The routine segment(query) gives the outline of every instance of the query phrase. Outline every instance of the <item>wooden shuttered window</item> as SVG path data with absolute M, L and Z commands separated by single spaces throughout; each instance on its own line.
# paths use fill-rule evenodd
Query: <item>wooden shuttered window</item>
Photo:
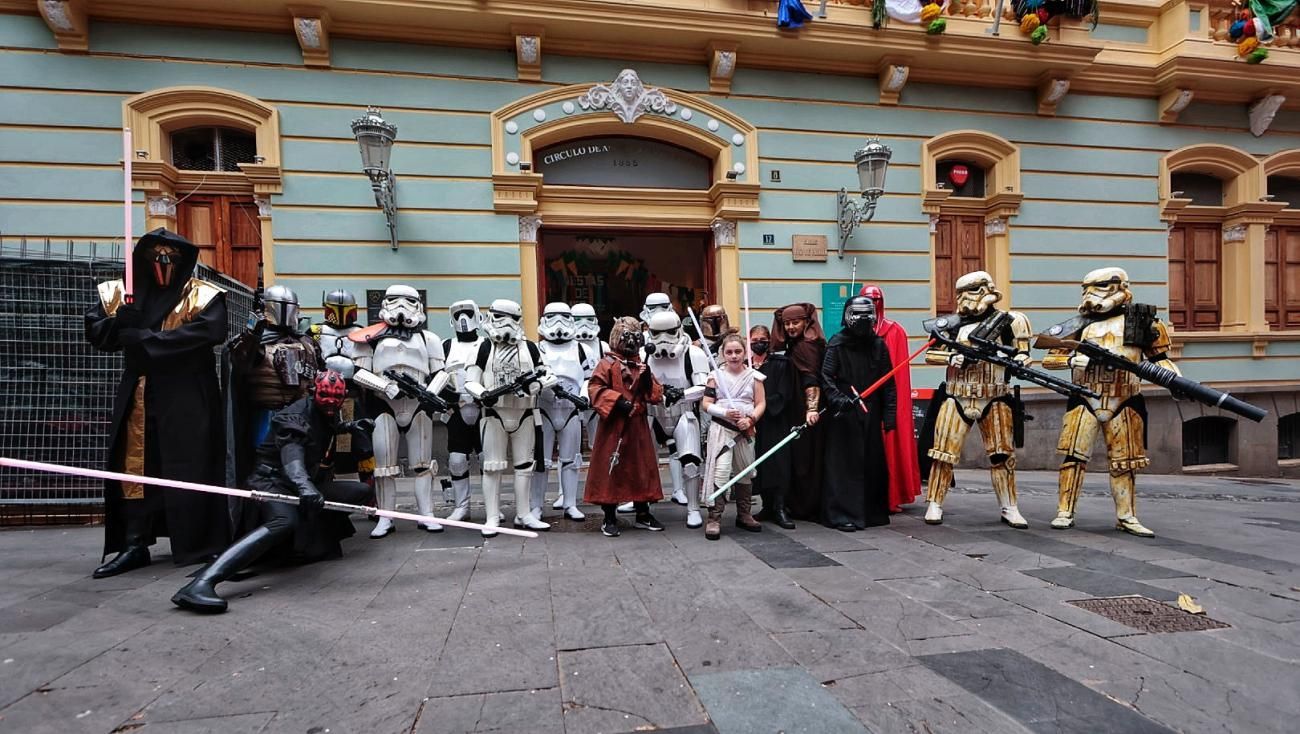
M 181 234 L 199 247 L 201 262 L 243 283 L 251 288 L 256 288 L 262 253 L 261 228 L 256 204 L 250 197 L 196 194 L 186 198 L 177 205 L 177 226 Z
M 1265 243 L 1265 278 L 1266 290 L 1265 303 L 1266 319 L 1271 330 L 1289 330 L 1300 329 L 1300 226 L 1273 226 L 1267 231 Z
M 1169 237 L 1169 318 L 1176 331 L 1217 330 L 1221 322 L 1222 306 L 1221 279 L 1221 224 L 1183 224 L 1172 227 Z
M 956 309 L 955 281 L 964 274 L 978 270 L 985 270 L 984 217 L 978 216 L 941 215 L 935 225 L 935 278 L 936 314 L 953 314 Z

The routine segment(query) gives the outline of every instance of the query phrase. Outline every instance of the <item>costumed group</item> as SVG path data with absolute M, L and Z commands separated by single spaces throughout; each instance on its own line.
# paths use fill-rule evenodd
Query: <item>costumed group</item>
M 772 326 L 754 326 L 744 339 L 717 304 L 702 309 L 692 337 L 666 294 L 650 293 L 638 318 L 616 318 L 605 342 L 590 304 L 549 303 L 541 315 L 537 342 L 525 338 L 520 304 L 499 298 L 484 311 L 467 299 L 450 305 L 450 339 L 429 331 L 419 292 L 403 284 L 386 289 L 377 324 L 359 326 L 355 297 L 341 289 L 324 296 L 325 322 L 299 332 L 298 297 L 281 284 L 267 288 L 248 328 L 228 342 L 224 290 L 193 276 L 199 250 L 184 238 L 160 228 L 142 237 L 134 249 L 135 297 L 127 304 L 122 280 L 99 285 L 100 302 L 86 314 L 86 338 L 99 350 L 124 352 L 125 366 L 114 404 L 109 468 L 124 473 L 293 495 L 298 503 L 234 501 L 224 496 L 117 481 L 106 482 L 106 555 L 117 554 L 93 572 L 100 579 L 149 565 L 155 538 L 169 535 L 175 564 L 207 563 L 172 601 L 200 613 L 227 609 L 215 586 L 262 558 L 313 560 L 341 555 L 339 540 L 355 532 L 347 513 L 323 510 L 326 500 L 395 509 L 402 451 L 414 477 L 414 499 L 425 531 L 442 531 L 434 513 L 433 423 L 446 424 L 449 459 L 441 489 L 453 521 L 470 515 L 471 456 L 478 456 L 484 505 L 483 536 L 495 536 L 502 523 L 501 484 L 508 472 L 513 478 L 513 526 L 538 531 L 551 527 L 543 518 L 550 472 L 557 470 L 559 491 L 551 507 L 567 521 L 581 521 L 579 468 L 587 466 L 582 500 L 602 510 L 604 536 L 620 535 L 619 511 L 632 513 L 634 528 L 662 532 L 651 506 L 665 499 L 659 472 L 660 448 L 668 455 L 672 501 L 686 506 L 685 525 L 718 539 L 730 481 L 738 528 L 758 533 L 761 519 L 790 530 L 798 518 L 849 532 L 885 524 L 922 486 L 913 431 L 907 336 L 902 326 L 885 317 L 884 292 L 867 284 L 843 308 L 840 331 L 827 343 L 812 303 L 777 308 Z M 989 273 L 972 272 L 957 279 L 957 313 L 928 320 L 925 364 L 947 366 L 946 378 L 931 403 L 922 440 L 928 462 L 925 522 L 938 524 L 967 431 L 978 424 L 1003 522 L 1019 529 L 1028 525 L 1017 508 L 1015 457 L 1025 413 L 1012 377 L 1028 379 L 1071 395 L 1057 447 L 1063 455 L 1055 529 L 1071 528 L 1088 459 L 1099 433 L 1106 445 L 1118 529 L 1143 537 L 1154 535 L 1136 517 L 1134 475 L 1145 464 L 1145 411 L 1138 375 L 1097 354 L 1178 370 L 1168 359 L 1169 336 L 1153 307 L 1134 303 L 1125 271 L 1108 267 L 1087 274 L 1077 316 L 1039 335 L 1045 369 L 1068 371 L 1071 379 L 1051 381 L 1030 366 L 1033 332 L 1024 314 L 995 308 L 1002 296 Z M 382 516 L 369 534 L 378 540 L 394 531 L 393 520 Z M 226 344 L 221 356 L 222 390 L 214 347 Z M 584 432 L 591 454 L 581 455 Z

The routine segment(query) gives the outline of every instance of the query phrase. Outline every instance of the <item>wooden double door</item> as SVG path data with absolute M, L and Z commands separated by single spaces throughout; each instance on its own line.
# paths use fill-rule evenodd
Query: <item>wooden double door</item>
M 984 217 L 980 215 L 967 216 L 946 214 L 940 216 L 935 224 L 934 255 L 935 277 L 933 286 L 935 291 L 936 314 L 953 314 L 956 310 L 956 295 L 954 287 L 956 280 L 964 274 L 980 270 L 986 270 L 985 255 Z
M 252 288 L 257 286 L 262 258 L 262 238 L 257 206 L 252 197 L 240 196 L 194 194 L 184 198 L 177 206 L 177 225 L 180 234 L 199 247 L 200 262 Z

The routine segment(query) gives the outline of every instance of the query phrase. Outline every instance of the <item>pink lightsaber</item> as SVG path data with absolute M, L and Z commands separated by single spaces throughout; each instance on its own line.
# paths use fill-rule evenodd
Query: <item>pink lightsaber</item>
M 290 495 L 230 488 L 213 485 L 99 470 L 81 468 L 55 464 L 0 457 L 0 466 L 4 466 L 60 474 L 138 483 L 245 498 L 264 502 L 268 501 L 298 504 L 298 498 Z M 326 501 L 325 509 L 419 522 L 435 521 L 439 524 L 468 529 L 493 531 L 503 534 L 531 538 L 539 537 L 536 532 L 505 527 L 490 528 L 482 524 L 438 518 L 430 515 L 384 510 L 368 506 Z
M 124 128 L 123 133 L 124 196 L 124 242 L 125 264 L 124 280 L 125 288 L 124 301 L 129 304 L 134 302 L 133 254 L 132 211 L 132 158 L 133 154 L 132 133 L 131 128 Z

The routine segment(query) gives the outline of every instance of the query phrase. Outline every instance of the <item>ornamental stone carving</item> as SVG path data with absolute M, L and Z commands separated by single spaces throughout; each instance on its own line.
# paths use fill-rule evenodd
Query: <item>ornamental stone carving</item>
M 645 87 L 635 70 L 624 68 L 610 85 L 596 84 L 579 98 L 578 103 L 584 110 L 595 111 L 609 109 L 624 123 L 631 124 L 641 116 L 648 113 L 671 115 L 675 113 L 677 107 L 675 103 L 666 97 L 662 91 Z
M 986 221 L 984 231 L 986 237 L 1005 235 L 1007 232 L 1007 220 L 1001 217 L 997 217 Z
M 271 201 L 269 197 L 261 196 L 263 197 L 255 197 L 254 201 L 257 207 L 259 217 L 271 217 L 273 209 Z
M 48 24 L 58 31 L 71 32 L 76 31 L 76 26 L 68 12 L 68 0 L 43 0 L 43 14 Z
M 1282 95 L 1273 94 L 1260 98 L 1250 107 L 1249 112 L 1250 132 L 1257 137 L 1262 136 L 1268 129 L 1281 106 L 1287 99 Z
M 520 62 L 524 64 L 534 65 L 539 63 L 540 51 L 540 38 L 537 36 L 521 36 L 518 40 L 517 48 Z
M 730 78 L 734 74 L 736 59 L 736 53 L 733 51 L 719 51 L 717 55 L 717 59 L 715 75 L 721 78 Z
M 731 247 L 737 245 L 737 224 L 735 221 L 719 218 L 712 219 L 711 226 L 714 237 L 714 247 Z
M 1232 226 L 1224 227 L 1222 231 L 1222 242 L 1227 243 L 1242 242 L 1246 241 L 1248 229 L 1246 225 L 1234 225 Z
M 297 33 L 301 43 L 304 48 L 315 49 L 321 48 L 321 32 L 322 26 L 320 18 L 300 17 L 295 19 L 295 25 Z
M 157 196 L 150 196 L 146 198 L 146 205 L 147 213 L 151 216 L 159 216 L 173 218 L 176 216 L 176 209 L 178 201 L 175 197 L 166 194 Z
M 542 224 L 542 217 L 535 215 L 519 216 L 518 226 L 519 228 L 519 241 L 522 243 L 536 243 L 539 229 Z

